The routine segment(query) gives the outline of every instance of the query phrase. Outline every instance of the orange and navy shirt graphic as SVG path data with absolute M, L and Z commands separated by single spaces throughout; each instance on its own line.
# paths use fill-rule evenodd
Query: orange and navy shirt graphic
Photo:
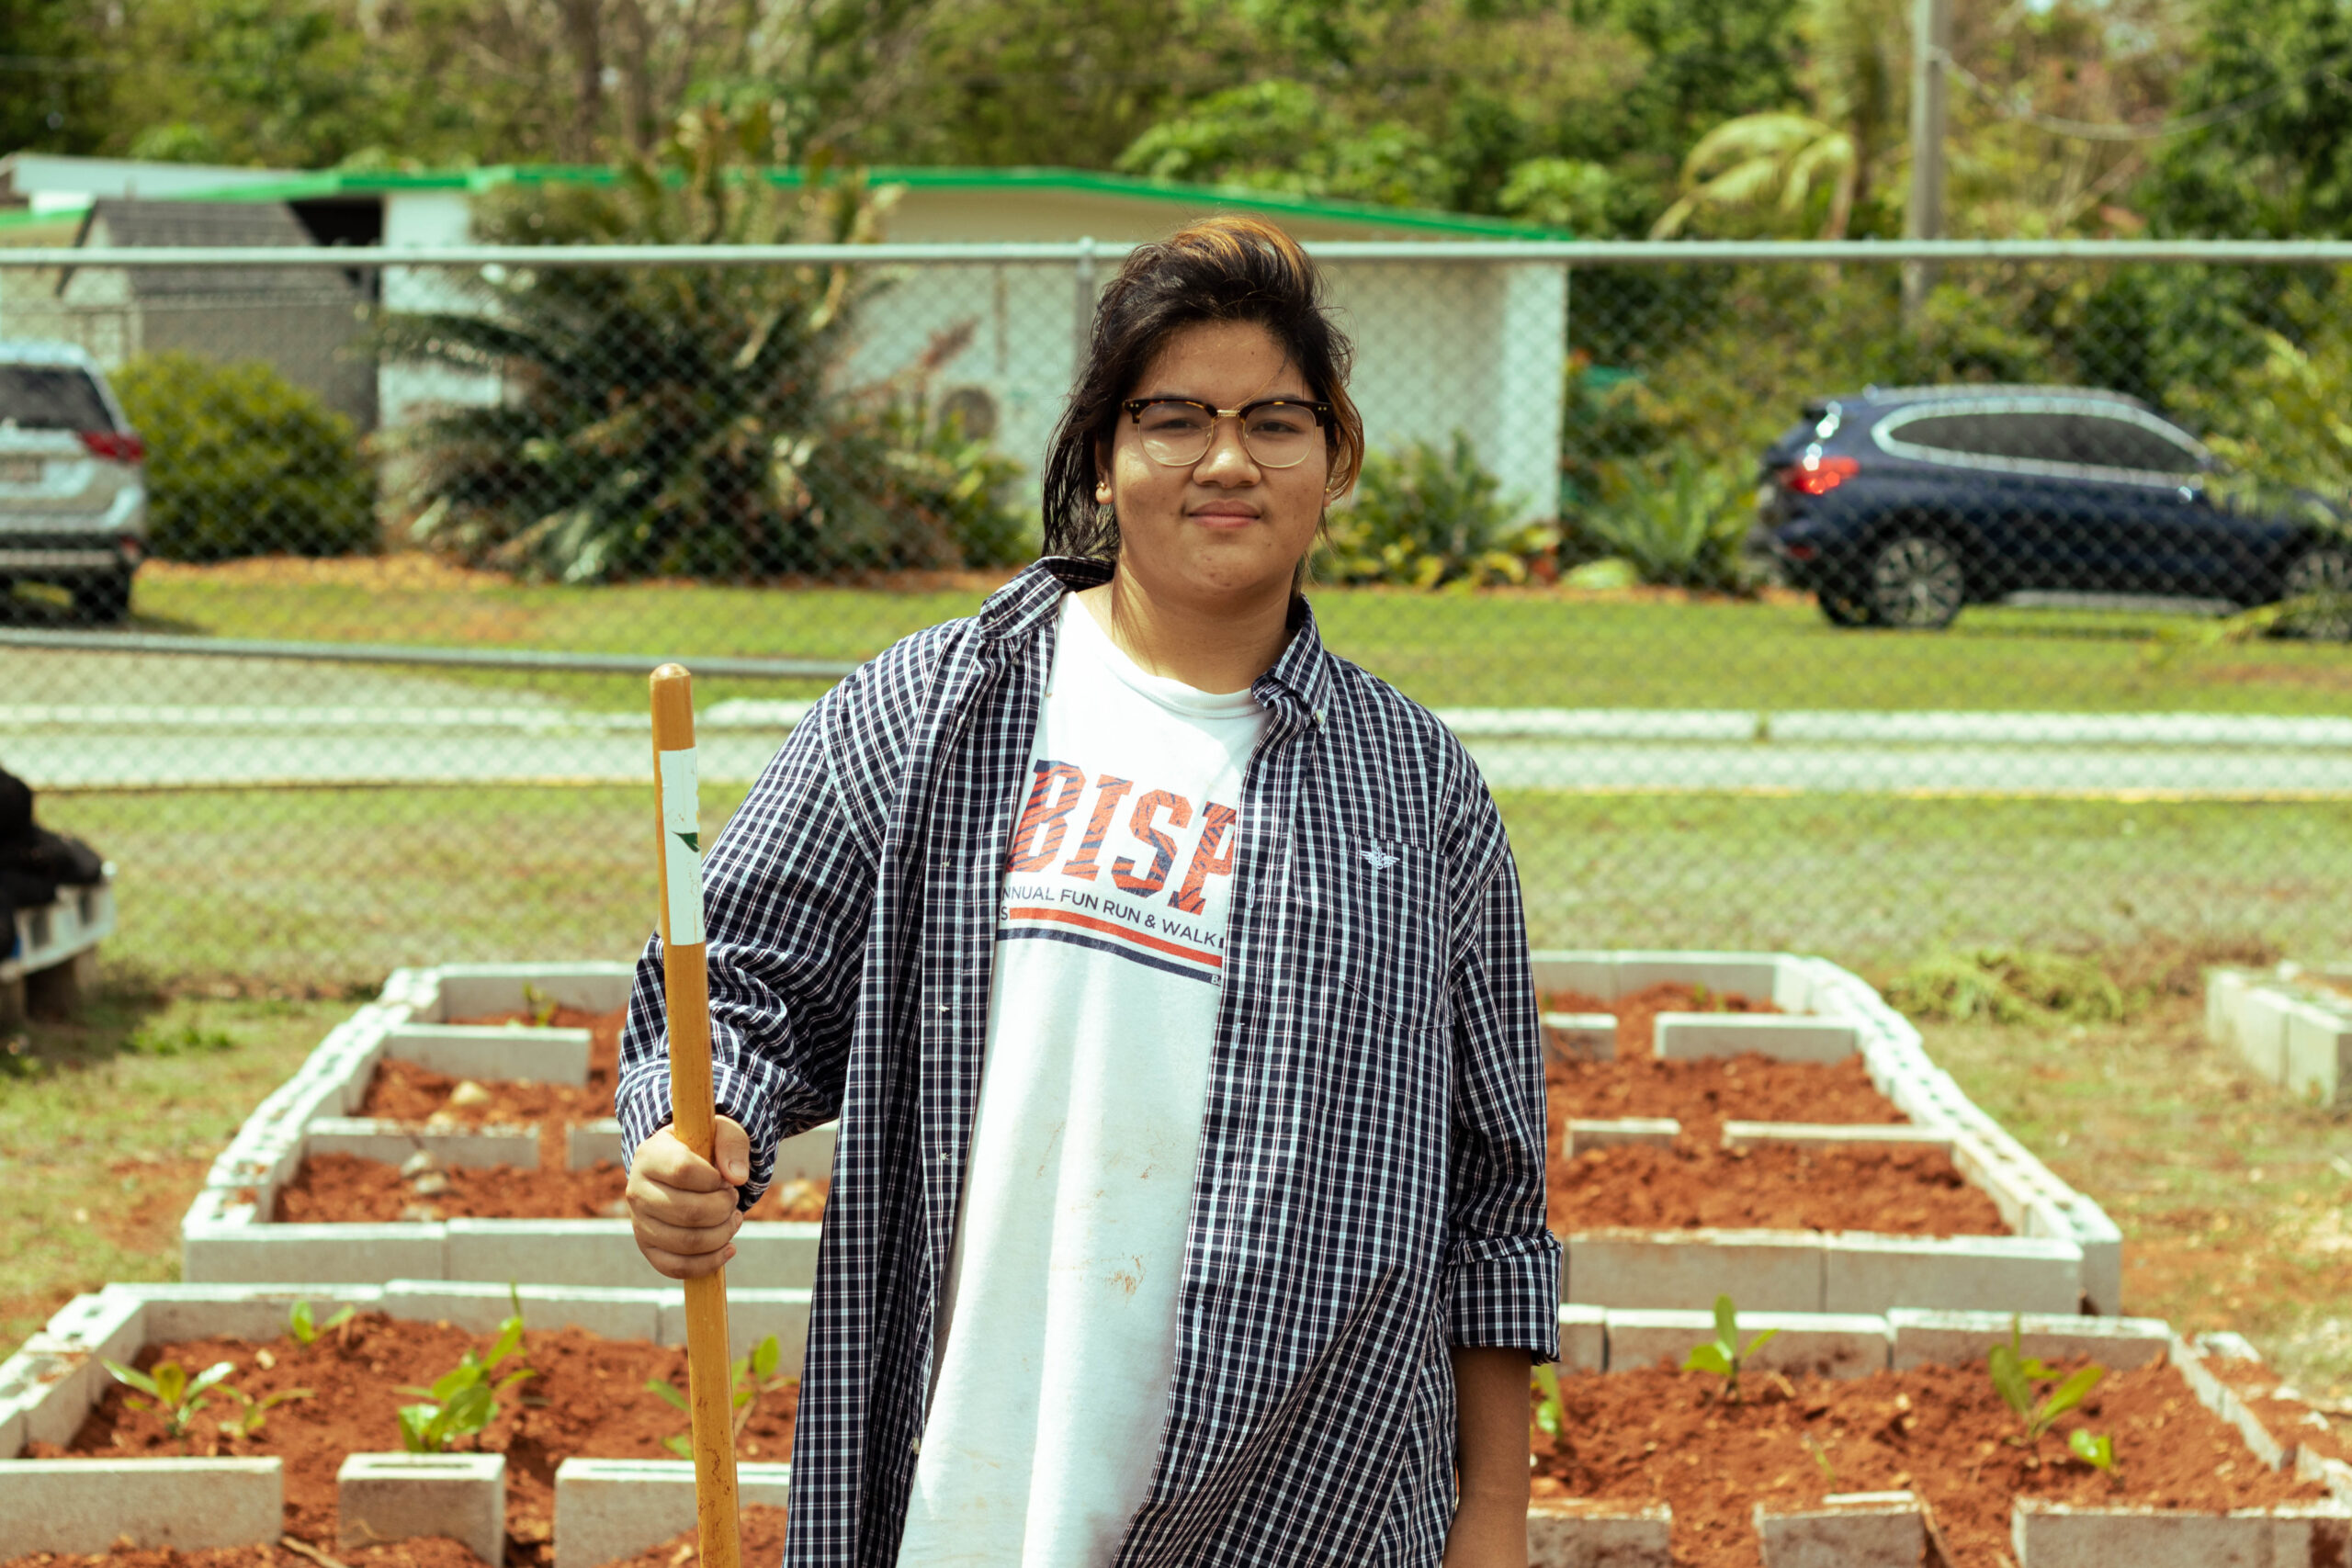
M 998 940 L 1047 940 L 1100 951 L 1159 970 L 1216 985 L 1221 983 L 1225 949 L 1224 897 L 1233 868 L 1237 811 L 1227 804 L 1195 802 L 1176 792 L 1059 761 L 1040 759 L 1006 859 Z

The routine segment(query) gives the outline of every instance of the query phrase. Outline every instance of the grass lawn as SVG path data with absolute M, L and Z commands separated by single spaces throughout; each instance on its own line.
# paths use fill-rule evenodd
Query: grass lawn
M 1976 609 L 1941 635 L 1836 631 L 1804 602 L 1679 603 L 1670 595 L 1575 595 L 1534 590 L 1468 594 L 1323 589 L 1313 595 L 1329 645 L 1432 705 L 2126 710 L 2338 713 L 2352 700 L 2352 649 L 2267 640 L 2200 649 L 2177 641 L 2190 623 L 2164 615 Z M 144 629 L 236 637 L 368 641 L 650 653 L 862 659 L 911 631 L 976 608 L 990 580 L 973 575 L 904 592 L 828 587 L 768 590 L 654 583 L 613 587 L 526 586 L 396 557 L 388 561 L 235 564 L 219 568 L 161 567 L 141 578 L 136 608 Z M 582 704 L 631 709 L 643 703 L 640 681 L 566 677 L 553 685 Z M 806 683 L 712 682 L 701 695 L 793 694 Z M 490 687 L 515 679 L 481 673 L 469 678 Z
M 179 1222 L 212 1159 L 255 1103 L 291 1073 L 351 1001 L 217 998 L 194 990 L 168 997 L 119 969 L 78 1024 L 36 1024 L 19 1050 L 0 1057 L 0 1165 L 9 1175 L 0 1189 L 0 1356 L 6 1356 L 72 1295 L 110 1282 L 177 1280 Z

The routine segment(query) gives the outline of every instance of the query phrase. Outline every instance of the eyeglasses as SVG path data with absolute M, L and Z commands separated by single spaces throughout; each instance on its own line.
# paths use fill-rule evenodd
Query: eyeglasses
M 1216 421 L 1231 416 L 1238 421 L 1243 446 L 1253 462 L 1266 468 L 1283 469 L 1297 466 L 1322 445 L 1320 431 L 1334 411 L 1329 402 L 1279 399 L 1260 400 L 1235 409 L 1218 409 L 1199 400 L 1174 399 L 1128 400 L 1120 405 L 1136 426 L 1144 451 L 1155 461 L 1170 467 L 1193 467 L 1208 453 Z

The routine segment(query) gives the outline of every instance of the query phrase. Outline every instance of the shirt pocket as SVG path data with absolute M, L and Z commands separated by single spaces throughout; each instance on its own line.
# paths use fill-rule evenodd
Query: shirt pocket
M 1333 976 L 1378 1020 L 1408 1031 L 1434 1028 L 1445 1020 L 1442 883 L 1431 848 L 1413 840 L 1355 839 L 1300 872 L 1295 896 L 1307 924 L 1300 954 L 1321 976 Z

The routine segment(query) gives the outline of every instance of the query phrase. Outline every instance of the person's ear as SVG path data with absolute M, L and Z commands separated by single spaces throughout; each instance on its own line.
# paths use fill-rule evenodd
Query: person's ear
M 1097 482 L 1095 489 L 1095 498 L 1099 505 L 1111 505 L 1114 496 L 1107 452 L 1102 445 L 1098 443 L 1094 450 Z

